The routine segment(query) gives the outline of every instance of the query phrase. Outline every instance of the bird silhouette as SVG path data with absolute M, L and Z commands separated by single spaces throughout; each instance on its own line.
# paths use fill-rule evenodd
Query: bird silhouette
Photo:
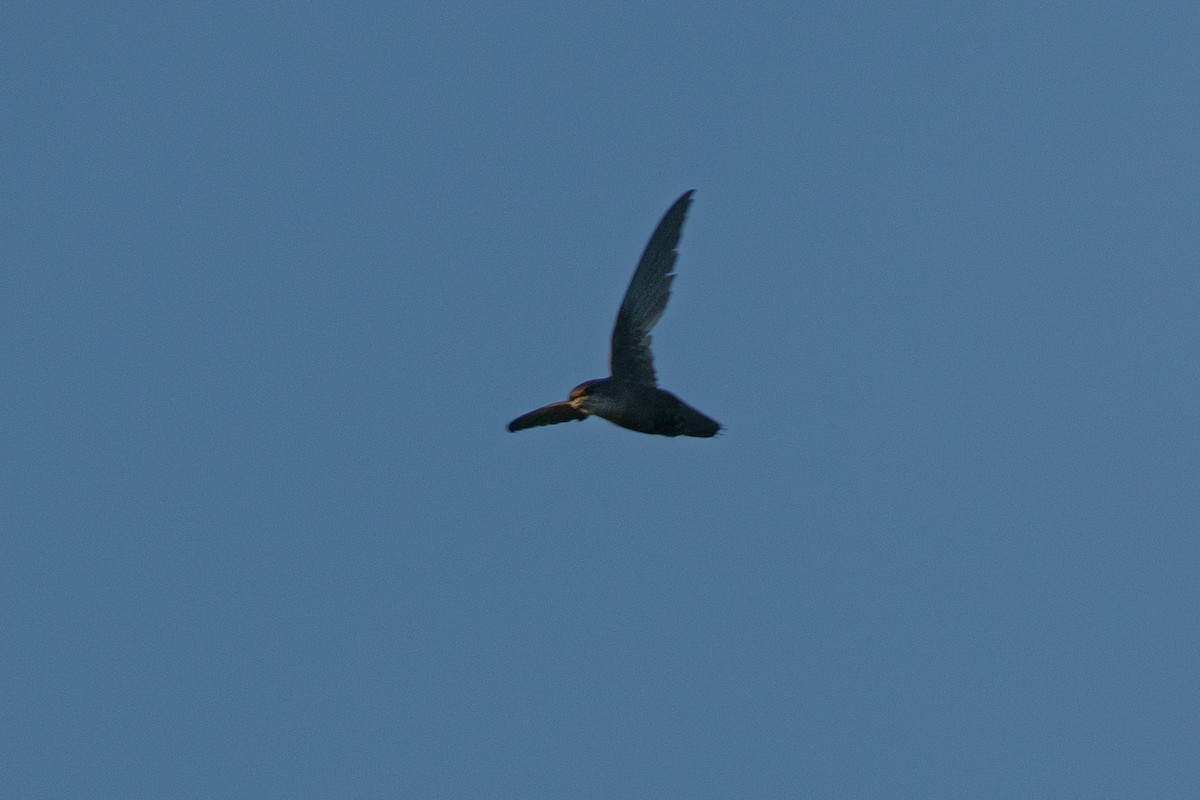
M 508 430 L 514 432 L 534 427 L 583 420 L 593 414 L 624 428 L 644 433 L 671 436 L 713 437 L 721 428 L 718 423 L 663 389 L 658 388 L 653 363 L 650 332 L 664 312 L 669 296 L 682 226 L 694 192 L 689 190 L 676 200 L 658 224 L 643 253 L 619 309 L 613 331 L 610 358 L 611 377 L 585 381 L 572 390 L 567 401 L 553 403 L 520 416 L 509 423 Z

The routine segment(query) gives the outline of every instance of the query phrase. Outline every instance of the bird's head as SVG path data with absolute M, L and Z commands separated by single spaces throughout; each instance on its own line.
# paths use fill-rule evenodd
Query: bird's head
M 594 379 L 583 382 L 570 391 L 569 400 L 575 400 L 589 397 L 594 394 L 599 386 L 607 382 L 607 379 Z

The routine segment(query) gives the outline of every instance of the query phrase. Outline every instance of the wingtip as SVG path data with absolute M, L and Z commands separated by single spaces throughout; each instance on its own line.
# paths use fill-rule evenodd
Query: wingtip
M 692 201 L 694 190 L 689 189 L 677 198 L 664 217 L 664 219 L 671 216 L 673 214 L 686 213 Z

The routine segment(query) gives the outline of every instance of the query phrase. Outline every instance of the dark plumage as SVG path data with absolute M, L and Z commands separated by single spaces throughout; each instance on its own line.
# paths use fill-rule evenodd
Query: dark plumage
M 613 331 L 610 359 L 611 377 L 586 381 L 571 391 L 568 401 L 551 404 L 518 417 L 507 425 L 509 431 L 584 419 L 593 413 L 622 427 L 645 433 L 672 436 L 712 437 L 721 429 L 720 425 L 670 393 L 657 387 L 650 344 L 650 332 L 661 316 L 667 304 L 682 226 L 691 202 L 692 190 L 681 196 L 664 215 L 646 247 L 621 304 Z

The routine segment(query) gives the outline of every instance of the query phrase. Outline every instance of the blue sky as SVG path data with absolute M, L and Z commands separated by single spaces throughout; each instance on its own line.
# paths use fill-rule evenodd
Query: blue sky
M 18 4 L 5 11 L 0 56 L 4 135 L 0 291 L 0 633 L 0 795 L 8 797 L 1092 797 L 1185 797 L 1200 794 L 1200 364 L 1200 53 L 1196 4 L 646 4 L 341 4 L 329 7 Z M 508 420 L 606 372 L 610 325 L 643 245 L 669 203 L 694 188 L 671 303 L 653 338 L 660 381 L 728 428 L 712 441 L 642 436 L 598 420 L 507 434 Z

